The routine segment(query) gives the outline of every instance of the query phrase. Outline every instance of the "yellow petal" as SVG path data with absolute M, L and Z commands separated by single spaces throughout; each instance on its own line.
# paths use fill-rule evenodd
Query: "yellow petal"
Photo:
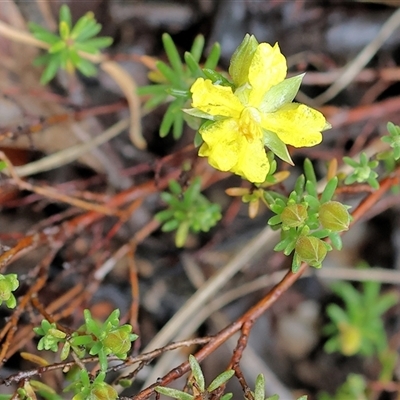
M 284 143 L 297 147 L 310 147 L 319 144 L 322 140 L 321 131 L 329 127 L 324 117 L 320 112 L 302 104 L 292 103 L 282 106 L 280 109 L 273 113 L 262 114 L 262 120 L 261 124 L 264 129 L 275 132 Z
M 285 57 L 281 54 L 280 49 L 277 43 L 273 47 L 267 43 L 261 43 L 257 48 L 252 60 L 249 70 L 249 81 L 252 87 L 249 99 L 249 105 L 258 108 L 264 96 L 269 89 L 285 79 L 287 72 L 287 66 Z
M 233 172 L 245 178 L 249 181 L 255 183 L 263 183 L 270 168 L 269 162 L 265 150 L 264 146 L 261 140 L 256 140 L 249 142 L 244 138 L 242 138 L 239 157 L 236 165 L 230 170 Z
M 233 119 L 225 119 L 212 124 L 200 129 L 200 133 L 204 141 L 204 142 L 199 151 L 199 156 L 206 156 L 211 166 L 222 171 L 229 171 L 237 162 L 239 156 L 241 140 L 237 122 Z
M 231 88 L 212 84 L 211 80 L 205 80 L 202 78 L 198 78 L 191 87 L 192 97 L 192 107 L 196 108 L 211 115 L 238 118 L 243 107 L 243 106 L 237 97 L 233 93 Z

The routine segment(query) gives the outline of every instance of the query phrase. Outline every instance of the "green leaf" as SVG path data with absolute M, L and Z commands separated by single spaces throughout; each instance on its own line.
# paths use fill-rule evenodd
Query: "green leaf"
M 77 61 L 76 66 L 81 73 L 86 76 L 95 76 L 97 73 L 97 69 L 94 64 L 87 60 L 82 58 L 80 58 L 78 62 Z
M 321 204 L 329 201 L 332 199 L 335 193 L 337 186 L 338 182 L 338 178 L 336 177 L 332 177 L 327 183 L 321 195 L 321 196 L 320 200 Z
M 335 304 L 331 304 L 327 306 L 326 312 L 327 314 L 333 322 L 337 325 L 341 323 L 349 323 L 349 319 L 347 314 L 342 308 Z
M 219 44 L 220 43 L 215 43 L 212 47 L 209 56 L 208 56 L 204 65 L 204 68 L 207 69 L 213 70 L 217 67 L 219 60 L 221 52 L 221 48 Z
M 176 117 L 176 103 L 172 102 L 168 107 L 163 117 L 160 127 L 159 133 L 160 137 L 163 137 L 167 136 L 168 132 L 169 132 Z
M 310 159 L 306 158 L 304 161 L 304 165 L 303 166 L 306 179 L 307 180 L 311 182 L 315 185 L 317 185 L 317 181 L 313 165 Z
M 190 52 L 197 63 L 199 63 L 201 58 L 202 53 L 204 48 L 204 41 L 205 43 L 204 36 L 200 34 L 196 36 L 193 42 Z
M 157 61 L 156 63 L 156 67 L 167 80 L 173 84 L 178 87 L 180 87 L 181 82 L 180 81 L 180 76 L 172 69 L 166 64 L 165 63 L 161 61 Z
M 176 230 L 179 226 L 179 221 L 175 219 L 174 219 L 165 223 L 161 228 L 163 232 L 170 232 Z
M 173 41 L 170 35 L 166 33 L 162 34 L 162 39 L 165 50 L 167 54 L 168 59 L 172 68 L 176 74 L 183 74 L 183 68 L 181 59 L 174 42 Z
M 211 69 L 203 68 L 203 73 L 206 78 L 211 80 L 214 84 L 231 87 L 234 91 L 234 86 L 232 82 L 231 82 L 223 75 L 222 74 Z
M 66 22 L 62 21 L 60 21 L 59 26 L 59 33 L 62 40 L 65 41 L 68 39 L 69 39 L 70 32 L 70 28 Z
M 265 380 L 263 374 L 259 374 L 256 379 L 255 385 L 254 400 L 264 400 L 265 396 Z
M 189 91 L 185 89 L 181 89 L 169 88 L 166 91 L 167 93 L 176 98 L 182 99 L 185 100 L 190 99 L 191 95 Z
M 59 21 L 62 22 L 63 22 L 68 26 L 69 30 L 71 29 L 72 25 L 72 18 L 70 10 L 68 6 L 69 5 L 64 4 L 60 7 L 59 14 Z
M 87 13 L 78 20 L 74 26 L 71 31 L 71 38 L 77 41 L 83 41 L 88 38 L 96 35 L 101 29 L 100 24 L 97 24 L 93 17 L 93 13 Z M 96 33 L 94 35 L 86 36 L 92 33 L 92 31 Z
M 48 31 L 37 24 L 29 21 L 28 26 L 29 28 L 33 34 L 35 38 L 42 41 L 50 44 L 54 44 L 60 40 L 60 37 Z
M 283 141 L 279 139 L 279 137 L 274 132 L 265 130 L 263 128 L 264 138 L 264 145 L 269 148 L 272 152 L 284 161 L 292 165 L 294 165 L 289 153 L 287 147 Z
M 155 391 L 159 393 L 176 399 L 183 400 L 193 400 L 194 396 L 176 389 L 159 386 L 155 388 Z
M 182 112 L 179 109 L 179 111 L 175 118 L 173 126 L 173 137 L 176 141 L 177 140 L 182 136 L 184 120 Z
M 184 55 L 184 59 L 193 77 L 205 77 L 205 76 L 198 63 L 191 53 L 185 51 Z
M 113 38 L 106 36 L 101 36 L 103 37 L 99 37 L 86 40 L 83 43 L 79 42 L 75 44 L 78 45 L 92 46 L 94 48 L 99 49 L 109 47 L 113 42 Z
M 182 189 L 179 183 L 175 180 L 170 180 L 168 183 L 168 187 L 171 192 L 176 195 L 180 195 L 182 193 Z
M 263 99 L 260 106 L 260 110 L 264 113 L 270 113 L 274 112 L 284 105 L 293 101 L 298 92 L 303 78 L 305 74 L 301 74 L 284 80 L 271 88 L 266 94 Z
M 50 58 L 49 62 L 42 75 L 40 81 L 41 84 L 44 85 L 54 78 L 61 64 L 61 60 L 60 57 L 55 56 Z
M 210 384 L 207 389 L 208 392 L 211 392 L 215 390 L 225 383 L 230 379 L 231 379 L 234 374 L 234 370 L 228 370 L 226 371 L 225 371 L 216 377 Z
M 48 50 L 49 53 L 51 54 L 59 52 L 66 48 L 66 42 L 60 40 L 52 45 Z
M 200 366 L 197 360 L 193 355 L 189 355 L 189 362 L 194 378 L 196 381 L 198 385 L 200 391 L 203 392 L 205 391 L 205 385 L 204 376 Z

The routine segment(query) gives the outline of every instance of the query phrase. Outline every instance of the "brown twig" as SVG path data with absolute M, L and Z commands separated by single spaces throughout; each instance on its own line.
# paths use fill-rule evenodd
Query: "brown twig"
M 196 359 L 200 362 L 212 353 L 229 338 L 244 327 L 245 324 L 251 327 L 253 323 L 283 295 L 301 276 L 308 268 L 308 264 L 302 263 L 297 273 L 287 272 L 283 279 L 271 289 L 267 295 L 251 308 L 241 317 L 214 336 L 211 341 L 195 354 Z M 392 186 L 398 182 L 398 177 L 395 175 L 383 179 L 380 183 L 380 188 L 366 197 L 357 207 L 352 213 L 353 217 L 352 225 L 356 223 Z M 143 400 L 149 398 L 153 393 L 156 386 L 164 386 L 177 379 L 189 371 L 190 367 L 189 362 L 184 362 L 169 372 L 156 383 L 144 389 L 140 393 L 133 397 L 134 400 Z M 399 173 L 400 168 L 395 172 Z

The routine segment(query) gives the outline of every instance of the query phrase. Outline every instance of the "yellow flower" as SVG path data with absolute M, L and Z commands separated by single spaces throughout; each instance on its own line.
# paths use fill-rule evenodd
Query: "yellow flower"
M 304 105 L 292 102 L 300 85 L 302 76 L 286 79 L 287 68 L 285 58 L 281 53 L 277 43 L 274 47 L 266 43 L 258 44 L 254 37 L 247 35 L 245 39 L 232 58 L 229 71 L 233 79 L 235 90 L 228 86 L 213 84 L 211 80 L 198 78 L 191 87 L 193 109 L 186 110 L 189 114 L 212 120 L 200 128 L 200 133 L 204 142 L 200 148 L 199 155 L 208 158 L 210 165 L 222 171 L 230 171 L 245 178 L 251 182 L 258 183 L 264 182 L 270 167 L 265 150 L 265 145 L 280 158 L 291 163 L 290 157 L 285 144 L 297 147 L 309 147 L 320 143 L 322 139 L 321 131 L 330 127 L 321 113 Z

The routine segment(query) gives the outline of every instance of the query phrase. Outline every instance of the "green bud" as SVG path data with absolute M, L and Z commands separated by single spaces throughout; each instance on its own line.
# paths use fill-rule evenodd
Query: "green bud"
M 329 201 L 323 204 L 322 204 L 319 210 L 319 219 L 321 224 L 325 229 L 329 229 L 335 232 L 339 232 L 348 230 L 350 222 L 350 216 L 347 209 L 344 205 L 339 202 L 335 201 Z
M 97 400 L 113 400 L 118 398 L 118 392 L 111 386 L 105 383 L 101 383 L 101 387 L 97 387 L 92 390 L 90 394 L 91 395 L 90 399 Z
M 104 346 L 108 348 L 118 357 L 123 356 L 124 359 L 127 352 L 130 350 L 132 337 L 131 333 L 131 329 L 132 329 L 130 325 L 125 325 L 109 333 L 103 341 Z
M 285 207 L 281 214 L 281 218 L 283 226 L 283 229 L 288 228 L 295 228 L 303 225 L 308 216 L 307 209 L 305 205 L 301 204 L 293 204 Z
M 311 266 L 316 268 L 320 268 L 322 262 L 326 256 L 327 252 L 327 247 L 322 240 L 312 236 L 300 236 L 297 241 L 295 246 L 295 250 L 297 254 L 301 260 L 307 263 Z
M 258 45 L 256 38 L 252 35 L 246 34 L 246 35 L 242 42 L 239 46 L 235 51 L 232 57 L 230 62 L 229 73 L 231 76 L 235 85 L 239 87 L 246 83 L 248 80 L 248 74 L 250 65 L 253 57 Z
M 6 279 L 2 279 L 1 281 L 0 279 L 0 301 L 7 301 L 11 296 L 11 289 L 9 283 Z

